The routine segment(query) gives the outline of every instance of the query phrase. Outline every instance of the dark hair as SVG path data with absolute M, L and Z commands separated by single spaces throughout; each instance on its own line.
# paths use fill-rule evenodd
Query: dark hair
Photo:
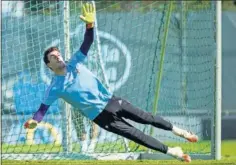
M 54 47 L 51 47 L 46 50 L 45 50 L 43 59 L 46 65 L 50 62 L 48 59 L 48 54 L 52 52 L 52 51 L 56 51 L 55 50 L 60 52 L 58 48 L 53 46 Z

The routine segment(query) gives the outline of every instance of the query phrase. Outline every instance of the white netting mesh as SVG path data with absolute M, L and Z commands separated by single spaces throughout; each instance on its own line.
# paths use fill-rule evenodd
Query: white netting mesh
M 214 103 L 214 88 L 215 75 L 214 71 L 215 55 L 215 8 L 213 2 L 197 2 L 174 3 L 171 13 L 169 28 L 165 29 L 169 2 L 147 1 L 133 1 L 129 2 L 117 1 L 108 2 L 96 1 L 98 27 L 95 31 L 95 41 L 89 53 L 89 60 L 88 67 L 105 83 L 104 75 L 108 77 L 109 87 L 114 93 L 127 99 L 135 105 L 152 113 L 156 88 L 157 74 L 160 70 L 160 51 L 164 46 L 165 52 L 157 113 L 167 119 L 184 128 L 190 129 L 199 135 L 201 141 L 197 144 L 190 144 L 186 145 L 184 140 L 175 137 L 171 134 L 154 129 L 154 136 L 166 143 L 172 145 L 178 144 L 183 146 L 186 152 L 190 152 L 198 154 L 205 154 L 210 152 L 211 134 L 209 123 L 213 115 Z M 44 124 L 35 131 L 31 139 L 22 125 L 37 110 L 52 75 L 45 66 L 42 60 L 43 51 L 50 46 L 58 46 L 64 54 L 63 1 L 13 1 L 4 1 L 2 7 L 3 11 L 2 22 L 2 105 L 2 154 L 9 154 L 8 159 L 10 159 L 12 153 L 22 154 L 45 153 L 51 153 L 65 155 L 61 144 L 63 137 L 61 124 L 60 105 L 58 101 L 53 104 L 45 118 L 44 122 L 52 124 L 56 131 L 55 135 L 45 129 L 48 125 Z M 90 144 L 92 133 L 92 123 L 82 117 L 74 109 L 72 118 L 73 128 L 72 137 L 74 153 L 81 153 L 82 145 L 81 139 Z M 85 27 L 79 18 L 82 1 L 70 2 L 70 46 L 72 55 L 79 48 L 83 38 Z M 99 129 L 100 134 L 96 137 L 97 141 L 93 153 L 127 153 L 128 151 L 125 147 L 123 138 Z M 129 142 L 129 149 L 133 152 L 147 151 L 147 149 Z M 149 134 L 151 129 L 147 126 L 135 125 Z M 168 30 L 167 45 L 162 44 L 165 30 Z M 78 158 L 89 158 L 84 155 Z M 44 159 L 51 158 L 46 155 Z M 102 58 L 103 63 L 98 58 Z

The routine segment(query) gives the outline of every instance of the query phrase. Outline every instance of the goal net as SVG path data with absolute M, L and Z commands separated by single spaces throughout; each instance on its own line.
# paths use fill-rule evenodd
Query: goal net
M 178 126 L 195 132 L 201 140 L 196 144 L 188 143 L 183 139 L 177 137 L 168 132 L 129 121 L 137 128 L 171 146 L 181 146 L 185 152 L 200 158 L 211 158 L 214 139 L 212 126 L 214 122 L 215 94 L 216 20 L 215 2 L 203 1 L 180 2 L 176 1 L 89 1 L 96 6 L 96 17 L 95 40 L 88 54 L 88 63 L 84 64 L 115 94 L 122 97 L 144 110 L 163 117 Z M 133 142 L 99 128 L 72 107 L 65 106 L 63 101 L 58 100 L 49 109 L 42 123 L 34 130 L 26 130 L 23 126 L 24 122 L 29 119 L 38 108 L 53 74 L 46 67 L 42 59 L 43 51 L 50 46 L 58 46 L 67 61 L 79 48 L 84 36 L 85 25 L 79 18 L 82 4 L 86 1 L 67 1 L 68 5 L 65 11 L 65 1 L 2 1 L 2 8 L 2 73 L 1 77 L 2 85 L 2 159 L 138 159 L 142 154 L 144 158 L 154 158 L 147 155 L 159 154 Z M 72 113 L 68 117 L 63 114 L 65 108 Z M 65 48 L 67 44 L 69 53 Z

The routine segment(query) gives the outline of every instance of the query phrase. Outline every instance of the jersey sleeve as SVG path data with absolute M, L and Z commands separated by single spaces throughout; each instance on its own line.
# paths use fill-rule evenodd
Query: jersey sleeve
M 43 119 L 47 111 L 50 106 L 49 105 L 41 104 L 37 112 L 34 114 L 33 119 L 37 121 L 37 122 L 41 122 Z
M 50 105 L 56 100 L 57 100 L 58 97 L 57 96 L 53 90 L 52 91 L 53 85 L 53 83 L 51 83 L 51 84 L 47 89 L 45 93 L 44 97 L 42 101 L 42 103 L 46 105 Z
M 68 64 L 69 66 L 74 67 L 75 67 L 77 63 L 84 63 L 88 61 L 86 61 L 87 57 L 86 59 L 89 50 L 94 40 L 94 28 L 89 28 L 91 29 L 86 29 L 83 42 L 82 43 L 79 50 L 73 55 Z
M 86 61 L 87 56 L 83 54 L 79 49 L 71 58 L 68 63 L 69 66 L 74 67 L 75 67 L 77 63 L 85 63 Z

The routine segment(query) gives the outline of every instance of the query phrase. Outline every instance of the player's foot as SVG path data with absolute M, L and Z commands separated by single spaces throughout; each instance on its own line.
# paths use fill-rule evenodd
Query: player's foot
M 191 157 L 188 155 L 183 153 L 182 149 L 180 147 L 176 147 L 172 148 L 169 147 L 167 153 L 169 155 L 182 161 L 187 162 L 191 162 Z
M 185 154 L 183 154 L 182 159 L 182 161 L 189 162 L 191 162 L 191 157 L 189 155 Z
M 186 131 L 185 135 L 184 133 L 184 138 L 188 140 L 190 142 L 197 142 L 198 140 L 198 136 L 193 133 L 194 132 Z
M 190 142 L 197 142 L 198 140 L 198 136 L 193 133 L 189 131 L 183 130 L 183 131 L 179 136 L 184 138 Z
M 174 126 L 172 132 L 178 136 L 182 137 L 189 141 L 190 142 L 197 142 L 198 140 L 198 136 L 196 135 L 192 132 L 178 128 Z

